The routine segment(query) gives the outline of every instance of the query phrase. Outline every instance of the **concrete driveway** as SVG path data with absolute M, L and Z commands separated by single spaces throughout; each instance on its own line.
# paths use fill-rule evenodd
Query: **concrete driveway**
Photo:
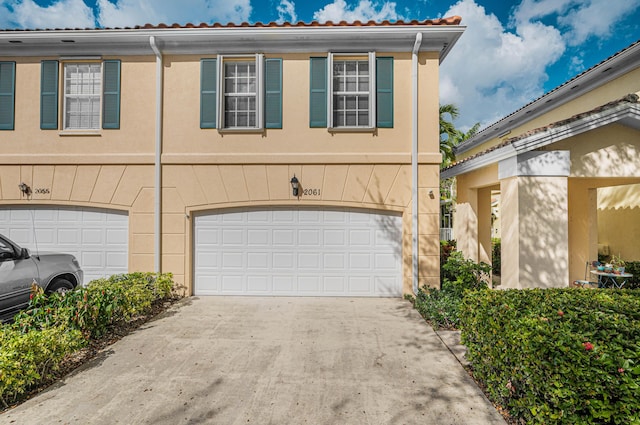
M 97 358 L 56 385 L 18 407 L 1 415 L 0 424 L 353 424 L 505 424 L 503 420 L 444 344 L 407 301 L 399 299 L 206 297 L 186 299 L 168 312 L 112 346 Z

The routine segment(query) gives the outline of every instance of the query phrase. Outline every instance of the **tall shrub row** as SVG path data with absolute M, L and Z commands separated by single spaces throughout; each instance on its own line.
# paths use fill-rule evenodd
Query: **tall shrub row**
M 640 292 L 633 290 L 533 289 L 529 290 L 477 291 L 466 293 L 460 312 L 462 339 L 468 350 L 467 357 L 472 362 L 473 374 L 482 383 L 491 399 L 508 409 L 513 416 L 528 424 L 640 424 Z
M 59 368 L 65 357 L 86 345 L 88 340 L 98 338 L 113 326 L 149 312 L 154 302 L 171 297 L 173 285 L 172 274 L 132 273 L 92 281 L 87 287 L 62 294 L 44 295 L 41 288 L 34 285 L 29 308 L 15 316 L 12 324 L 0 325 L 0 402 L 5 407 L 18 400 L 31 389 L 52 377 Z

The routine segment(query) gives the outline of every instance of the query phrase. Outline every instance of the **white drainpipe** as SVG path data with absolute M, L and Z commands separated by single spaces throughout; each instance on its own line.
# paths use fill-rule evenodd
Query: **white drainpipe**
M 161 187 L 162 181 L 161 156 L 162 150 L 162 115 L 163 93 L 162 89 L 163 75 L 163 61 L 162 54 L 157 46 L 155 37 L 151 35 L 149 39 L 150 45 L 156 56 L 156 113 L 155 144 L 155 199 L 154 220 L 155 218 L 154 229 L 155 257 L 154 264 L 155 272 L 159 273 L 161 270 L 161 200 L 162 191 Z
M 413 113 L 412 120 L 412 268 L 413 290 L 414 294 L 418 294 L 419 281 L 418 274 L 419 270 L 418 265 L 418 191 L 418 53 L 422 40 L 422 34 L 417 32 L 416 38 L 412 52 L 412 109 Z

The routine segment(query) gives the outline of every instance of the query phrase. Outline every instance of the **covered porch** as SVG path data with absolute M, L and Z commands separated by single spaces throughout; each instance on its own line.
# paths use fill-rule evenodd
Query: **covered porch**
M 633 94 L 568 119 L 548 125 L 504 141 L 498 145 L 475 154 L 442 171 L 442 178 L 457 177 L 457 193 L 454 226 L 458 249 L 468 258 L 491 263 L 491 195 L 500 191 L 501 279 L 501 288 L 566 287 L 572 281 L 584 278 L 586 261 L 598 259 L 598 246 L 608 246 L 611 251 L 627 260 L 640 260 L 640 147 L 640 108 L 637 95 Z

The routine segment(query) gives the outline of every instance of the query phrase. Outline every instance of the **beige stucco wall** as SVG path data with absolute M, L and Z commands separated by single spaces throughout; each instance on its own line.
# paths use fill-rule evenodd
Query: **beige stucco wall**
M 411 53 L 394 54 L 394 128 L 366 132 L 330 132 L 325 129 L 309 128 L 309 57 L 316 54 L 267 55 L 283 58 L 283 128 L 259 132 L 223 132 L 199 127 L 200 56 L 169 56 L 164 59 L 162 141 L 161 270 L 172 273 L 188 294 L 192 293 L 193 253 L 193 214 L 233 207 L 262 208 L 279 205 L 337 206 L 399 212 L 403 214 L 403 266 L 404 292 L 411 292 L 412 277 L 411 172 L 412 110 Z M 16 123 L 14 131 L 0 132 L 0 205 L 54 204 L 118 209 L 129 212 L 129 267 L 131 271 L 154 269 L 155 247 L 154 238 L 156 103 L 156 66 L 154 57 L 121 57 L 121 129 L 71 134 L 56 130 L 40 130 L 40 59 L 16 58 Z M 419 58 L 419 155 L 418 252 L 420 285 L 439 286 L 439 223 L 438 76 L 439 58 L 437 53 L 420 53 Z M 293 199 L 289 181 L 295 173 L 304 188 L 320 190 L 319 194 Z M 17 185 L 23 181 L 32 187 L 51 188 L 49 195 L 34 195 L 29 201 L 21 197 Z
M 0 131 L 0 164 L 116 164 L 153 163 L 155 111 L 153 107 L 155 100 L 155 67 L 153 59 L 149 57 L 125 57 L 121 58 L 121 125 L 119 130 L 101 130 L 89 135 L 85 132 L 64 132 L 60 130 L 40 130 L 40 93 L 41 59 L 59 60 L 55 57 L 50 58 L 6 58 L 16 62 L 15 131 Z M 62 112 L 62 93 L 59 93 L 59 117 Z
M 625 260 L 640 261 L 640 184 L 609 187 L 598 189 L 598 208 L 597 212 L 598 226 L 598 243 L 609 247 L 610 253 L 621 256 Z
M 137 165 L 40 165 L 10 166 L 2 165 L 0 169 L 0 205 L 40 206 L 45 205 L 68 205 L 112 209 L 129 212 L 129 252 L 128 263 L 130 271 L 153 271 L 153 243 L 149 244 L 149 240 L 153 241 L 153 167 Z M 31 197 L 27 200 L 19 190 L 17 185 L 23 181 L 35 190 Z M 36 193 L 35 189 L 50 189 L 48 194 Z

